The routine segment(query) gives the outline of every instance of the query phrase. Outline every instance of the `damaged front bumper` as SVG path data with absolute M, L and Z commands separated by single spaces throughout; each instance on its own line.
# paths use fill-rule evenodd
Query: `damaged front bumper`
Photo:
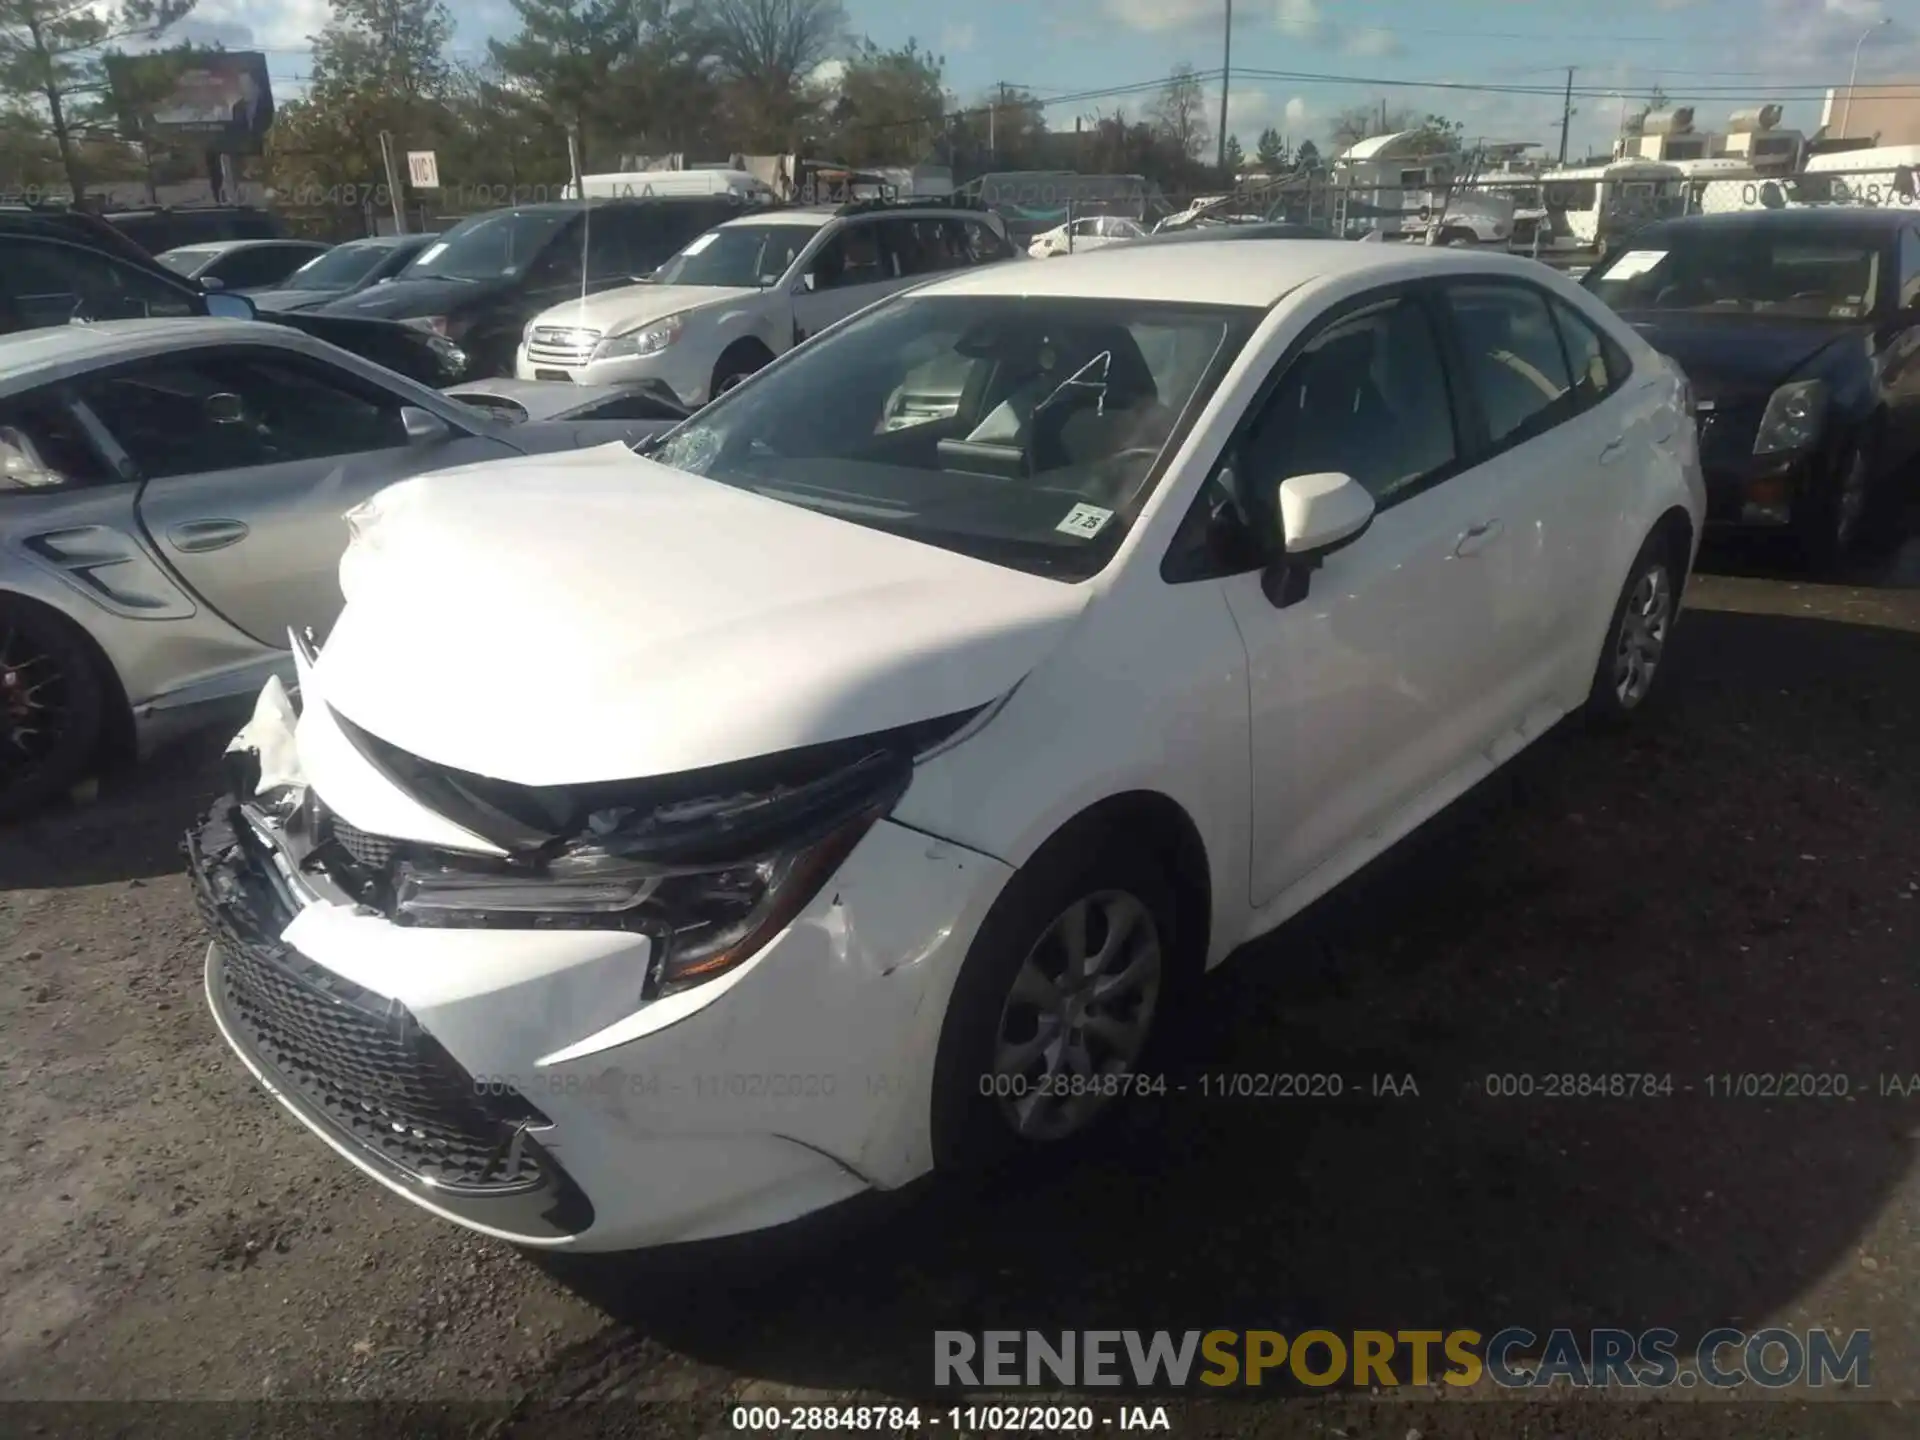
M 333 729 L 302 663 L 303 716 L 271 684 L 236 747 L 236 789 L 188 840 L 189 861 L 214 940 L 208 952 L 207 999 L 224 1038 L 275 1098 L 363 1173 L 446 1219 L 522 1244 L 607 1250 L 718 1236 L 777 1224 L 870 1188 L 900 1185 L 929 1169 L 932 1066 L 947 996 L 978 924 L 1010 873 L 1002 863 L 882 820 L 871 826 L 809 903 L 747 961 L 717 978 L 663 995 L 649 988 L 650 936 L 618 930 L 396 925 L 354 882 L 356 863 L 420 837 L 379 833 L 379 820 L 407 820 L 411 801 Z

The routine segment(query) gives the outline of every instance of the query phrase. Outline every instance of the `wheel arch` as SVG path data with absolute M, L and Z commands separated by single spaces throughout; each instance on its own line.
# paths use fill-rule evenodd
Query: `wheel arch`
M 1083 808 L 1056 828 L 1025 861 L 1028 867 L 1058 848 L 1116 839 L 1137 845 L 1163 868 L 1175 895 L 1181 964 L 1196 975 L 1204 968 L 1211 944 L 1214 894 L 1210 860 L 1200 829 L 1184 806 L 1160 790 L 1134 789 L 1110 795 Z
M 87 658 L 101 687 L 104 708 L 98 758 L 129 759 L 136 755 L 137 743 L 132 709 L 119 673 L 98 641 L 86 628 L 61 608 L 20 590 L 0 587 L 0 615 L 10 608 L 31 612 L 44 618 L 68 637 Z

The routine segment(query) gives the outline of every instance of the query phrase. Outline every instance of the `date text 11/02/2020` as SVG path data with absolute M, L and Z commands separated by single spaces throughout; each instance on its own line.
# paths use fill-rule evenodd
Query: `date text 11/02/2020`
M 985 1072 L 978 1081 L 981 1094 L 1011 1099 L 1041 1096 L 1165 1097 L 1179 1095 L 1208 1100 L 1276 1100 L 1405 1099 L 1421 1097 L 1419 1081 L 1409 1072 L 1348 1075 L 1317 1072 L 1202 1072 L 1182 1078 L 1136 1073 L 1029 1077 Z M 809 1100 L 858 1093 L 885 1095 L 905 1091 L 906 1077 L 884 1074 L 629 1071 L 614 1067 L 592 1074 L 570 1071 L 523 1074 L 490 1073 L 474 1076 L 475 1091 L 484 1095 L 617 1095 L 633 1099 L 704 1100 L 751 1098 Z
M 987 1433 L 1081 1433 L 1102 1430 L 1134 1431 L 1139 1430 L 1170 1431 L 1174 1428 L 1165 1406 L 1130 1404 L 1108 1407 L 1073 1404 L 1035 1405 L 1008 1404 L 968 1405 L 938 1409 L 918 1406 L 814 1405 L 788 1406 L 735 1406 L 730 1415 L 730 1430 L 792 1433 L 857 1431 L 901 1435 L 949 1430 L 960 1436 Z
M 1842 1071 L 1713 1072 L 1677 1082 L 1672 1073 L 1529 1073 L 1523 1072 L 1489 1073 L 1481 1080 L 1485 1095 L 1498 1099 L 1664 1099 L 1678 1096 L 1696 1096 L 1710 1100 L 1798 1100 L 1901 1099 L 1920 1098 L 1920 1074 L 1883 1073 L 1856 1077 Z

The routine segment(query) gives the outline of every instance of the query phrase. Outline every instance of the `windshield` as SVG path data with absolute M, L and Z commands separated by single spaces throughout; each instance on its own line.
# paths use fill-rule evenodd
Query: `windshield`
M 480 281 L 523 274 L 551 237 L 581 212 L 572 208 L 548 210 L 503 210 L 476 216 L 455 225 L 441 239 L 420 252 L 396 278 L 424 278 Z
M 392 250 L 388 246 L 363 243 L 350 243 L 337 246 L 310 261 L 282 282 L 282 289 L 327 291 L 347 288 L 368 276 Z
M 694 474 L 1007 566 L 1070 581 L 1094 575 L 1105 565 L 1149 497 L 1183 415 L 1197 413 L 1260 318 L 1261 310 L 1119 300 L 997 296 L 903 296 L 817 338 L 675 430 L 651 458 Z
M 1879 303 L 1880 256 L 1877 244 L 1860 237 L 1717 225 L 1643 233 L 1603 269 L 1585 278 L 1588 287 L 1614 310 L 1763 314 L 1789 319 L 1856 320 L 1873 315 Z
M 180 274 L 189 275 L 224 252 L 217 248 L 190 248 L 169 251 L 157 257 L 159 263 Z
M 816 231 L 815 227 L 789 224 L 745 225 L 730 224 L 699 235 L 657 270 L 652 278 L 661 284 L 724 287 L 765 287 L 778 283 Z

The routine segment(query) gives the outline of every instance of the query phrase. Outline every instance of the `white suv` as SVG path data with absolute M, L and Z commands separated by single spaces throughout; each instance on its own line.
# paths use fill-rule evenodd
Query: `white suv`
M 689 406 L 702 406 L 816 331 L 915 281 L 1016 256 L 997 215 L 943 204 L 867 204 L 770 212 L 730 221 L 694 239 L 644 283 L 567 301 L 536 316 L 523 333 L 515 371 L 520 378 L 599 384 L 661 379 Z

